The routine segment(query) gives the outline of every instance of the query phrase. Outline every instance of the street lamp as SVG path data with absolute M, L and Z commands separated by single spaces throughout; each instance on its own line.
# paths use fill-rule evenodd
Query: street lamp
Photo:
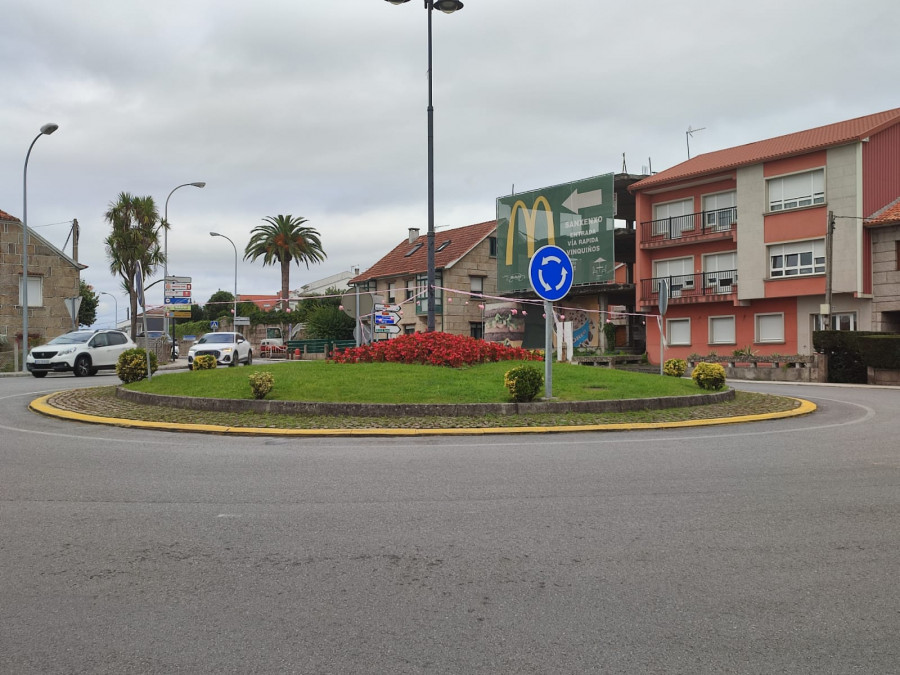
M 115 305 L 115 313 L 114 328 L 118 328 L 118 317 L 117 302 L 117 298 L 113 295 L 107 292 L 102 292 L 102 291 L 98 293 L 102 295 L 107 295 L 113 298 Z
M 205 187 L 206 183 L 202 182 L 193 182 L 180 185 L 172 189 L 167 197 L 165 204 L 164 211 L 164 281 L 164 330 L 167 336 L 169 334 L 168 323 L 168 312 L 165 308 L 165 284 L 168 277 L 168 272 L 167 265 L 168 261 L 167 244 L 167 235 L 169 227 L 167 212 L 169 199 L 175 191 L 183 187 L 190 186 L 201 188 Z M 171 358 L 175 360 L 175 337 L 173 328 Z
M 23 317 L 23 349 L 22 368 L 26 369 L 25 364 L 28 352 L 28 262 L 27 256 L 28 242 L 27 215 L 27 173 L 28 163 L 32 149 L 39 138 L 43 135 L 50 135 L 58 129 L 58 125 L 54 123 L 47 123 L 41 127 L 39 133 L 30 144 L 25 160 L 23 174 L 23 216 L 22 220 L 23 240 L 23 290 L 22 295 Z
M 232 240 L 225 235 L 215 232 L 210 232 L 209 234 L 214 237 L 221 237 L 226 239 L 230 242 L 234 249 L 235 253 L 234 289 L 234 305 L 233 312 L 234 316 L 233 321 L 233 329 L 236 333 L 237 305 L 238 300 L 237 291 L 237 279 L 238 257 L 236 246 Z
M 435 329 L 435 245 L 434 200 L 434 140 L 432 86 L 432 10 L 437 9 L 445 13 L 450 14 L 463 8 L 463 3 L 457 0 L 424 0 L 424 5 L 428 15 L 427 27 L 428 87 L 427 129 L 428 137 L 428 215 L 427 250 L 427 331 L 432 333 Z M 395 5 L 403 4 L 409 0 L 386 0 Z

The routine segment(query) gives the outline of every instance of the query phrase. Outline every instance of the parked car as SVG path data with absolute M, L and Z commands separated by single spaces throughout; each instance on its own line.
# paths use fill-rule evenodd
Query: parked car
M 194 359 L 201 355 L 213 355 L 219 365 L 235 366 L 242 362 L 248 365 L 252 364 L 252 351 L 250 342 L 240 333 L 228 332 L 214 332 L 205 334 L 191 346 L 188 352 L 188 370 L 192 369 Z
M 119 356 L 125 351 L 136 347 L 135 343 L 122 331 L 114 330 L 78 330 L 61 335 L 53 339 L 46 344 L 32 348 L 26 357 L 26 368 L 34 377 L 41 378 L 52 372 L 73 372 L 76 377 L 94 375 L 101 369 L 115 369 Z

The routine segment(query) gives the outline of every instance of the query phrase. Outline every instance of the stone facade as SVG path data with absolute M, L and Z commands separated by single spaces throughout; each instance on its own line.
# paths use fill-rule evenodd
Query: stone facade
M 900 224 L 873 229 L 871 243 L 872 249 L 873 331 L 900 332 Z
M 29 293 L 28 323 L 29 345 L 42 343 L 72 329 L 72 320 L 64 303 L 64 299 L 79 296 L 80 271 L 86 267 L 78 263 L 31 230 L 28 231 L 28 275 L 32 280 L 39 279 L 40 294 Z M 5 335 L 10 343 L 21 344 L 23 323 L 20 289 L 23 268 L 22 263 L 23 229 L 19 220 L 0 211 L 0 335 Z

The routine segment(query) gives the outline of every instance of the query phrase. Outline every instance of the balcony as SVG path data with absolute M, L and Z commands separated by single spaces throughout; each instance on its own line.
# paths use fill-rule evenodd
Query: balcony
M 718 302 L 735 298 L 737 289 L 737 270 L 727 270 L 723 271 L 661 277 L 641 280 L 640 306 L 659 305 L 659 283 L 661 279 L 667 281 L 669 286 L 669 304 L 691 304 L 701 302 Z
M 640 247 L 644 249 L 668 247 L 705 241 L 734 239 L 737 219 L 735 206 L 720 209 L 660 219 L 641 223 Z

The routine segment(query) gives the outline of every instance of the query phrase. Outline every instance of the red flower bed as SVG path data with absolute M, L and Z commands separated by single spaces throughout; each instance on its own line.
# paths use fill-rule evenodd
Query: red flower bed
M 381 362 L 393 362 L 455 367 L 480 363 L 508 360 L 543 360 L 542 353 L 481 340 L 469 337 L 438 332 L 416 333 L 353 348 L 348 348 L 334 353 L 332 360 L 338 363 Z

